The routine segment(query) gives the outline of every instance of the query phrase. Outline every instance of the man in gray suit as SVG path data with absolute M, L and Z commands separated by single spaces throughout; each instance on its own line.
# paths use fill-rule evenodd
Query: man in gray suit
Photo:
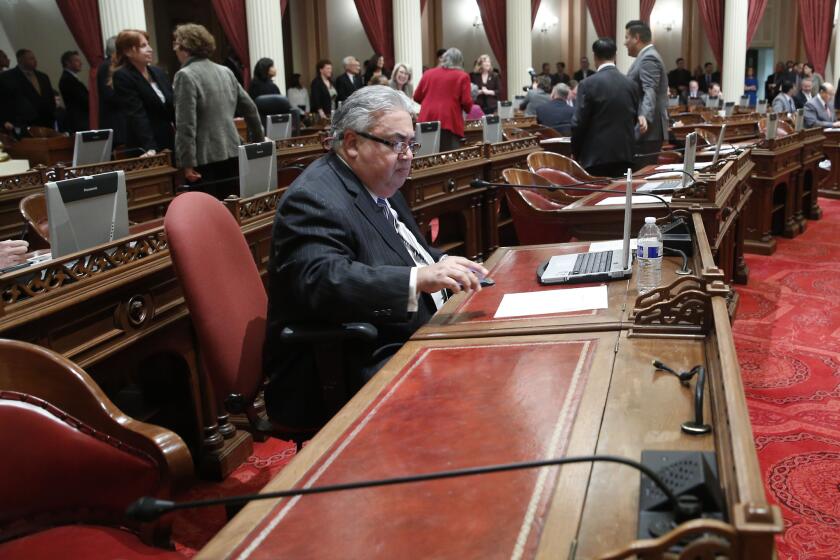
M 649 26 L 640 20 L 632 20 L 626 24 L 625 39 L 624 43 L 629 55 L 636 58 L 627 73 L 627 77 L 637 84 L 640 96 L 638 114 L 638 134 L 636 148 L 636 154 L 646 154 L 660 151 L 663 143 L 668 140 L 668 78 L 662 58 L 652 43 L 652 35 Z M 657 162 L 657 155 L 637 156 L 634 161 L 636 169 Z
M 222 199 L 237 192 L 238 164 L 238 147 L 241 141 L 233 120 L 237 111 L 245 117 L 251 141 L 260 141 L 265 137 L 256 106 L 229 68 L 212 62 L 208 58 L 215 48 L 215 40 L 203 25 L 185 24 L 177 27 L 174 33 L 174 50 L 182 67 L 175 75 L 173 86 L 176 123 L 175 150 L 177 165 L 183 169 L 188 183 L 196 183 L 195 188 Z
M 323 421 L 314 352 L 281 347 L 281 332 L 287 324 L 304 323 L 334 325 L 347 322 L 371 322 L 378 330 L 377 346 L 394 351 L 434 314 L 443 302 L 445 289 L 454 292 L 480 290 L 479 277 L 488 273 L 485 268 L 462 257 L 446 256 L 428 245 L 399 189 L 409 175 L 416 144 L 409 99 L 388 86 L 369 86 L 353 92 L 331 118 L 332 151 L 309 166 L 281 199 L 275 216 L 269 266 L 269 301 L 264 365 L 270 382 L 265 394 L 269 415 L 288 425 L 304 425 Z M 357 370 L 358 376 L 349 383 L 367 381 L 382 362 L 383 352 L 372 362 Z
M 833 85 L 829 83 L 825 82 L 820 85 L 818 95 L 813 97 L 805 104 L 804 119 L 804 124 L 806 128 L 819 127 L 840 127 L 840 121 L 836 120 L 832 99 L 835 93 Z

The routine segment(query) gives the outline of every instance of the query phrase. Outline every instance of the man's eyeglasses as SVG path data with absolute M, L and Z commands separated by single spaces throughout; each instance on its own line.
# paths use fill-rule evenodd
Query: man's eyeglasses
M 421 148 L 421 144 L 416 142 L 411 142 L 397 141 L 393 142 L 362 131 L 354 131 L 360 136 L 379 143 L 389 146 L 397 155 L 405 155 L 410 150 L 414 154 Z

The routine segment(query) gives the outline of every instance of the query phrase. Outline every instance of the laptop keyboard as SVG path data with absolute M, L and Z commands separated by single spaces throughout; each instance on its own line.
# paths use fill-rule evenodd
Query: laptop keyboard
M 610 270 L 613 255 L 613 251 L 604 251 L 600 252 L 581 253 L 577 257 L 572 274 L 588 274 L 606 272 Z

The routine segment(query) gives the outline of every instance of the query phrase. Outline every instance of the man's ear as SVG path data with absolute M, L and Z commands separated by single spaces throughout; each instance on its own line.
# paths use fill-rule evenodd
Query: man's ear
M 342 143 L 343 152 L 351 159 L 358 157 L 358 144 L 359 136 L 350 130 L 345 130 L 343 134 Z

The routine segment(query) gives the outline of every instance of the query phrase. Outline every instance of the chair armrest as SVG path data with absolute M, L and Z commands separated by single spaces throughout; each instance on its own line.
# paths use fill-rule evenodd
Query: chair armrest
M 285 326 L 282 330 L 280 336 L 282 342 L 288 344 L 319 343 L 340 340 L 368 341 L 372 342 L 376 340 L 378 333 L 376 327 L 369 323 L 346 323 L 338 326 L 294 325 Z

